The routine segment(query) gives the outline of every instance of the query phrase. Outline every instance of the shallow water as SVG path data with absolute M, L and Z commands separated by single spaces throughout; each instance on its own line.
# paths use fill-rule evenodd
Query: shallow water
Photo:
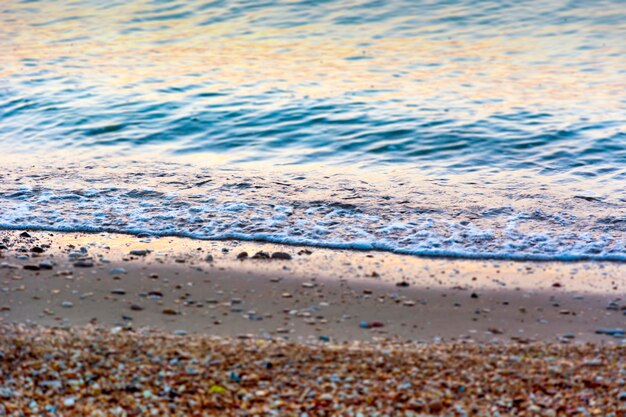
M 367 1 L 27 1 L 7 0 L 0 7 L 0 152 L 6 171 L 0 175 L 0 226 L 7 228 L 35 227 L 56 230 L 102 230 L 186 235 L 195 237 L 255 239 L 327 246 L 384 249 L 416 254 L 543 259 L 626 259 L 626 25 L 626 7 L 622 1 L 575 2 Z M 122 163 L 120 158 L 131 158 L 142 162 Z

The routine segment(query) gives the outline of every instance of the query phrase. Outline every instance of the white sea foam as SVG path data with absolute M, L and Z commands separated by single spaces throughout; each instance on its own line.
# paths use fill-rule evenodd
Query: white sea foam
M 538 199 L 517 198 L 510 188 L 503 192 L 485 185 L 480 189 L 481 199 L 476 201 L 477 185 L 471 188 L 440 186 L 417 181 L 395 186 L 396 180 L 384 184 L 364 183 L 346 174 L 333 183 L 312 175 L 292 181 L 296 175 L 252 173 L 236 176 L 228 172 L 182 165 L 173 170 L 155 163 L 123 170 L 119 166 L 102 164 L 86 172 L 80 165 L 69 164 L 60 175 L 54 166 L 39 167 L 57 174 L 53 177 L 34 177 L 19 169 L 11 170 L 0 184 L 0 227 L 7 229 L 39 229 L 55 231 L 119 232 L 135 234 L 146 233 L 157 236 L 177 235 L 200 239 L 237 239 L 360 250 L 378 250 L 417 255 L 486 258 L 552 260 L 576 260 L 589 259 L 626 261 L 626 211 L 620 201 L 607 199 L 592 201 L 572 197 L 563 191 Z M 210 183 L 196 186 L 198 175 L 211 178 Z M 243 182 L 255 187 L 240 187 Z

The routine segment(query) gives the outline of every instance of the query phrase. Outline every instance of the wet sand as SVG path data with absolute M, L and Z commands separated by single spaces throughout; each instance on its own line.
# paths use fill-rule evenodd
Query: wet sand
M 533 263 L 419 258 L 385 253 L 344 251 L 227 241 L 211 242 L 177 238 L 139 238 L 125 235 L 28 232 L 32 237 L 20 237 L 20 232 L 3 232 L 4 246 L 0 263 L 0 317 L 2 322 L 66 327 L 93 324 L 106 327 L 140 328 L 147 326 L 164 331 L 238 337 L 277 338 L 293 340 L 328 339 L 338 342 L 357 340 L 436 341 L 473 340 L 482 341 L 501 340 L 561 342 L 586 341 L 620 343 L 623 333 L 601 334 L 603 329 L 624 328 L 626 303 L 624 281 L 626 265 L 613 263 Z M 287 254 L 291 259 L 253 259 L 257 252 Z

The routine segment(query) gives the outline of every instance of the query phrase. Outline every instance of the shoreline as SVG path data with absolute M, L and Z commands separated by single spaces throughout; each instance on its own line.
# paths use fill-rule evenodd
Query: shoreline
M 6 249 L 1 250 L 0 273 L 5 288 L 0 297 L 0 322 L 68 327 L 92 324 L 109 327 L 136 328 L 146 327 L 171 332 L 268 339 L 354 341 L 418 341 L 422 343 L 463 340 L 573 343 L 578 342 L 622 343 L 626 306 L 622 281 L 626 264 L 593 262 L 559 263 L 421 258 L 380 252 L 361 252 L 232 241 L 204 241 L 182 238 L 142 238 L 130 235 L 69 233 L 27 232 L 30 237 L 21 237 L 18 231 L 1 231 L 0 236 Z

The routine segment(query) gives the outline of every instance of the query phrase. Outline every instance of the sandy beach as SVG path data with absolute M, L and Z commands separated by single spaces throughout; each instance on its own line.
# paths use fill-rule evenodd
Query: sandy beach
M 262 415 L 386 415 L 495 415 L 625 415 L 624 375 L 626 302 L 621 281 L 626 266 L 618 263 L 542 263 L 422 258 L 375 252 L 344 251 L 231 241 L 202 241 L 178 238 L 99 234 L 2 231 L 1 269 L 2 387 L 4 412 L 42 413 L 48 406 L 64 415 L 145 415 Z M 99 359 L 113 361 L 106 372 L 91 369 Z M 30 378 L 27 373 L 37 369 L 57 376 Z M 264 360 L 272 362 L 273 370 L 257 369 Z M 156 366 L 155 356 L 169 363 L 167 367 Z M 94 372 L 110 386 L 89 378 Z M 46 357 L 62 363 L 48 368 Z M 179 355 L 186 366 L 170 363 Z M 199 373 L 185 373 L 188 367 L 199 367 Z M 176 383 L 184 390 L 170 396 Z M 128 391 L 128 384 L 131 379 L 138 385 Z M 51 378 L 53 386 L 43 384 Z
M 369 341 L 387 340 L 421 342 L 467 340 L 488 341 L 553 342 L 591 341 L 602 343 L 620 343 L 624 334 L 608 330 L 623 328 L 626 304 L 622 280 L 626 266 L 616 263 L 534 263 L 416 258 L 386 253 L 345 251 L 229 241 L 215 242 L 176 238 L 140 238 L 126 235 L 26 232 L 30 237 L 21 237 L 19 232 L 2 232 L 3 246 L 0 272 L 3 285 L 0 301 L 2 322 L 7 323 L 34 324 L 61 327 L 91 325 L 128 328 L 149 327 L 169 332 L 193 333 L 233 337 L 277 338 L 296 341 L 326 339 L 338 342 L 358 340 Z

